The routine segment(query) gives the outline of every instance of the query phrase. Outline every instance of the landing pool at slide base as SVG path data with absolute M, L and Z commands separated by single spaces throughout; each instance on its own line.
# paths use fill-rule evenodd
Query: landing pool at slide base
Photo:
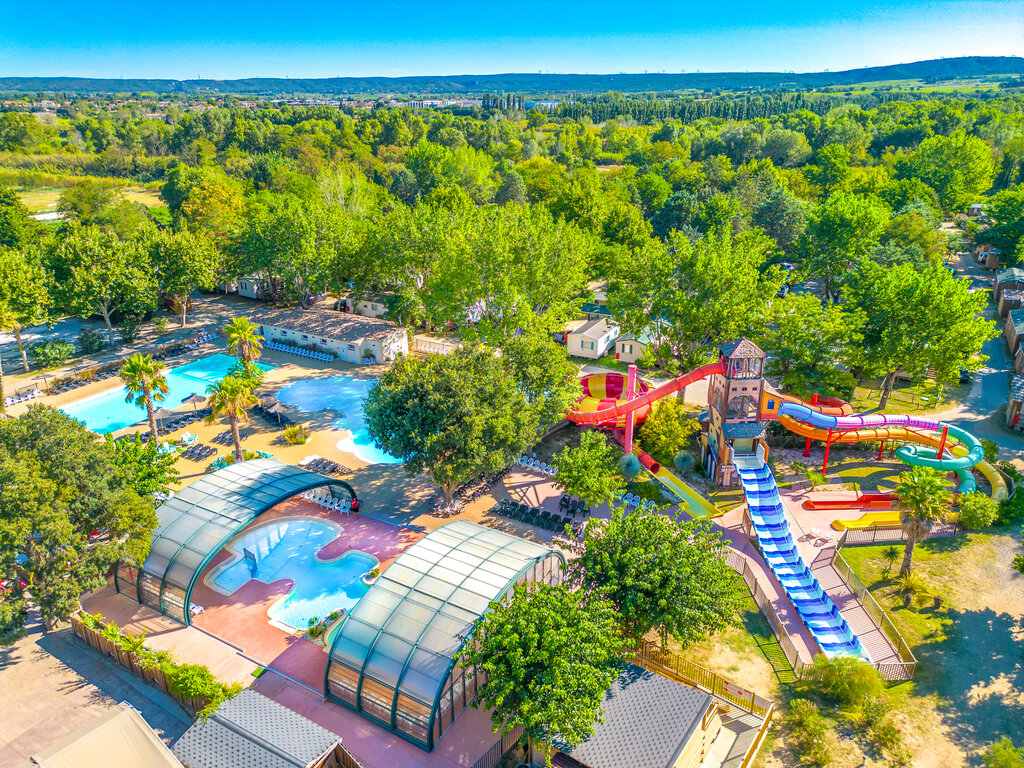
M 774 477 L 769 467 L 758 456 L 743 460 L 737 455 L 736 464 L 759 545 L 766 562 L 787 594 L 801 618 L 827 656 L 849 655 L 871 661 L 861 642 L 799 554 L 788 524 Z

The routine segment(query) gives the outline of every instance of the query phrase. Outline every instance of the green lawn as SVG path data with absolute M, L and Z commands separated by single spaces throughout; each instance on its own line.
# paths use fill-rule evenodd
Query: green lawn
M 845 547 L 841 553 L 906 639 L 921 664 L 914 682 L 900 686 L 918 710 L 922 723 L 929 721 L 928 708 L 933 708 L 944 729 L 942 736 L 966 751 L 980 749 L 1005 734 L 1020 742 L 1024 735 L 1024 606 L 1024 579 L 1009 565 L 1014 552 L 1020 552 L 1018 524 L 1002 528 L 928 540 L 915 547 L 914 571 L 927 582 L 931 595 L 914 600 L 909 608 L 903 608 L 903 598 L 884 574 L 883 546 Z M 942 605 L 936 609 L 933 596 L 941 597 Z
M 885 414 L 902 414 L 944 410 L 954 407 L 969 394 L 970 386 L 940 386 L 930 379 L 919 382 L 909 382 L 901 381 L 897 383 L 884 409 Z M 877 411 L 881 393 L 881 379 L 863 379 L 855 389 L 851 401 L 854 413 L 871 412 Z

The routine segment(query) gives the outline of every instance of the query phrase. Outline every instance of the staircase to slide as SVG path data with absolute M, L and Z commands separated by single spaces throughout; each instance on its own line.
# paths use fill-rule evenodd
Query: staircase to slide
M 823 589 L 799 553 L 791 532 L 773 474 L 761 456 L 735 457 L 735 462 L 741 481 L 753 525 L 763 557 L 792 602 L 799 616 L 827 656 L 850 655 L 872 661 L 862 644 L 830 597 Z

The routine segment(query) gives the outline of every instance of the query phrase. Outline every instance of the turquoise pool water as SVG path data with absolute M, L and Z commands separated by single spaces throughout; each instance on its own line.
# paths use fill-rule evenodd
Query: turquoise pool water
M 294 629 L 306 629 L 310 618 L 322 618 L 339 609 L 351 610 L 369 589 L 360 578 L 379 563 L 377 559 L 365 553 L 353 550 L 328 563 L 317 559 L 316 554 L 339 535 L 339 528 L 326 522 L 305 518 L 287 518 L 263 525 L 244 532 L 229 545 L 235 557 L 213 576 L 213 586 L 229 595 L 254 578 L 265 583 L 290 578 L 294 584 L 292 591 L 268 612 L 271 618 Z M 251 574 L 249 561 L 241 556 L 245 548 L 256 555 L 256 576 Z
M 376 382 L 342 374 L 328 378 L 303 380 L 283 388 L 277 395 L 278 400 L 303 412 L 330 410 L 340 415 L 335 426 L 351 431 L 353 437 L 340 442 L 338 447 L 351 452 L 367 463 L 388 464 L 403 463 L 399 459 L 388 454 L 375 446 L 367 431 L 362 402 Z
M 106 434 L 145 421 L 147 417 L 145 408 L 125 402 L 126 391 L 123 387 L 67 405 L 61 408 L 68 415 L 85 423 L 86 427 L 97 433 Z M 193 394 L 205 394 L 207 387 L 225 377 L 238 360 L 234 357 L 220 352 L 169 370 L 165 375 L 168 386 L 168 394 L 158 406 L 172 410 L 181 406 L 182 400 Z M 258 363 L 258 367 L 265 371 L 271 370 L 274 366 Z

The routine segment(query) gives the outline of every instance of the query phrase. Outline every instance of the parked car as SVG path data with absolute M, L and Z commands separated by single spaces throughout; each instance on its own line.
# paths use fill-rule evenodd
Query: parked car
M 972 380 L 971 372 L 967 369 L 962 367 L 959 370 L 959 383 L 962 385 L 970 384 Z
M 790 286 L 787 284 L 783 284 L 779 289 L 776 295 L 779 298 L 783 298 L 787 296 L 790 291 Z

